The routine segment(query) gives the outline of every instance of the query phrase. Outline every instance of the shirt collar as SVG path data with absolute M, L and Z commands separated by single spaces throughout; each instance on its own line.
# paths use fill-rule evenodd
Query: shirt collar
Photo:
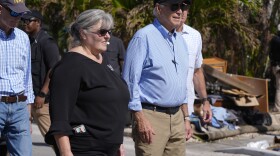
M 0 31 L 0 38 L 1 38 L 5 39 L 10 37 L 14 34 L 14 30 L 16 29 L 12 28 L 11 32 L 7 37 L 5 30 L 4 32 L 1 28 Z
M 185 24 L 183 24 L 183 28 L 181 33 L 184 34 L 189 34 L 190 29 L 187 28 L 189 27 Z
M 176 39 L 176 36 L 178 32 L 174 29 L 174 31 L 173 32 L 169 32 L 163 25 L 159 24 L 161 23 L 157 20 L 159 19 L 155 19 L 153 23 L 153 24 L 160 32 L 165 38 L 167 37 L 171 38 L 170 37 L 174 36 Z

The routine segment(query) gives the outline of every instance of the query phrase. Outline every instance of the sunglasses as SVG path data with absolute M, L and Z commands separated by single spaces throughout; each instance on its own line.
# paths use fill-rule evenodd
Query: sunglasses
M 0 5 L 10 12 L 10 16 L 14 17 L 18 17 L 23 15 L 25 13 L 19 13 L 15 12 L 5 5 L 1 4 Z
M 100 36 L 104 36 L 108 33 L 110 36 L 112 34 L 112 30 L 100 29 L 99 31 L 95 32 L 88 31 L 91 33 L 92 33 L 96 34 Z
M 189 9 L 189 5 L 185 3 L 179 3 L 177 4 L 172 4 L 168 6 L 170 6 L 170 10 L 173 12 L 179 10 L 180 8 L 183 12 L 184 11 Z M 162 5 L 166 5 L 168 4 L 164 4 Z
M 23 23 L 27 25 L 29 24 L 33 21 L 37 21 L 37 19 L 22 19 Z

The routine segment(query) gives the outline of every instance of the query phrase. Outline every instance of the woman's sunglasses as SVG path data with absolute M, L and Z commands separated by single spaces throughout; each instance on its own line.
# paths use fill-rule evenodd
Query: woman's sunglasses
M 112 30 L 100 29 L 99 31 L 95 32 L 88 31 L 91 33 L 97 34 L 97 35 L 101 36 L 105 36 L 107 33 L 111 35 L 112 34 Z
M 5 5 L 1 4 L 0 5 L 10 12 L 10 15 L 13 17 L 15 17 L 21 16 L 25 13 L 19 13 L 15 12 Z

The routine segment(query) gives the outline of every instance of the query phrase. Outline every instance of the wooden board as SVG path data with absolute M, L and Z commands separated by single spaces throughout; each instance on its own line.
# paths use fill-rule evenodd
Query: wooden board
M 203 64 L 202 67 L 205 73 L 217 79 L 222 82 L 235 88 L 240 89 L 248 93 L 258 96 L 259 95 L 254 93 L 256 93 L 256 88 L 252 85 L 246 83 L 236 78 L 233 78 L 232 76 L 222 72 L 215 69 L 209 65 Z
M 257 109 L 261 112 L 269 112 L 269 108 L 268 93 L 268 81 L 267 79 L 263 79 L 250 77 L 238 75 L 232 75 L 232 77 L 237 78 L 242 81 L 250 85 L 254 85 L 256 89 L 255 92 L 256 94 L 263 95 L 259 98 L 257 98 L 258 102 L 259 102 L 259 106 L 256 106 L 255 109 Z
M 227 61 L 217 57 L 213 57 L 211 58 L 207 58 L 203 59 L 203 64 L 205 64 L 209 65 L 217 70 L 222 72 L 225 73 L 227 72 Z
M 257 109 L 261 112 L 269 112 L 268 92 L 268 81 L 267 79 L 263 79 L 251 77 L 244 76 L 224 73 L 217 70 L 208 65 L 203 64 L 205 65 L 202 66 L 206 74 L 208 74 L 222 82 L 231 86 L 234 88 L 240 89 L 250 94 L 255 95 L 258 97 L 257 99 L 259 103 L 259 105 L 254 108 Z M 223 105 L 221 101 L 218 105 L 219 106 Z

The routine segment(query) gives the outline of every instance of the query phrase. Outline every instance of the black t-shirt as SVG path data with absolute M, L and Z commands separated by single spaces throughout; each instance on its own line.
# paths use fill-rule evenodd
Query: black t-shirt
M 50 103 L 50 108 L 51 126 L 46 136 L 46 142 L 50 144 L 53 138 L 52 135 L 57 134 L 62 134 L 70 136 L 70 140 L 73 134 L 72 127 L 82 124 L 85 125 L 86 130 L 94 139 L 108 143 L 123 143 L 123 134 L 126 114 L 128 110 L 129 94 L 128 89 L 126 84 L 117 73 L 111 70 L 110 66 L 104 57 L 102 64 L 100 64 L 76 52 L 68 52 L 64 57 L 53 69 L 53 73 L 51 74 L 50 89 L 51 94 Z

